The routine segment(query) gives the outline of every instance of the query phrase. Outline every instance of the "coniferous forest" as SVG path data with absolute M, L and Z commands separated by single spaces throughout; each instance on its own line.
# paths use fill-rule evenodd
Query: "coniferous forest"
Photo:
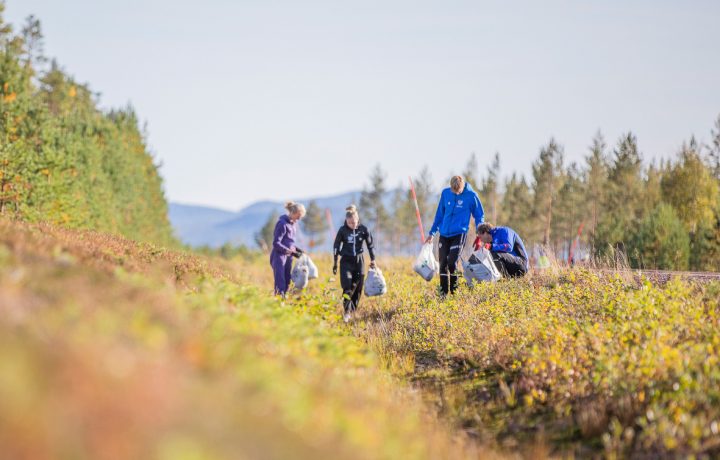
M 173 238 L 167 215 L 167 206 L 157 165 L 148 148 L 145 134 L 133 109 L 128 107 L 106 111 L 99 108 L 99 98 L 88 86 L 75 80 L 56 61 L 47 59 L 43 53 L 43 36 L 39 21 L 31 16 L 17 32 L 2 18 L 4 5 L 0 2 L 0 214 L 32 222 L 44 221 L 74 228 L 88 228 L 125 235 L 137 240 L 170 243 Z
M 486 221 L 515 228 L 537 257 L 538 253 L 551 254 L 564 263 L 587 262 L 604 266 L 711 271 L 720 271 L 720 116 L 710 130 L 711 142 L 703 145 L 693 137 L 685 142 L 674 157 L 657 162 L 648 162 L 641 151 L 636 137 L 631 131 L 623 135 L 610 147 L 600 131 L 591 140 L 581 162 L 567 162 L 564 146 L 553 138 L 540 148 L 529 178 L 514 172 L 505 175 L 501 169 L 501 155 L 496 153 L 489 164 L 480 166 L 477 155 L 472 154 L 463 168 L 458 170 L 477 191 L 484 207 Z M 412 252 L 418 244 L 418 230 L 413 199 L 408 186 L 403 183 L 392 189 L 381 166 L 377 165 L 371 172 L 368 183 L 359 200 L 361 215 L 375 232 L 377 243 L 390 252 Z M 425 231 L 429 229 L 435 212 L 437 194 L 430 168 L 426 167 L 413 177 Z M 326 228 L 318 215 L 322 210 L 310 208 L 308 215 L 305 231 L 312 236 L 322 234 Z M 394 194 L 389 210 L 380 198 L 390 190 Z

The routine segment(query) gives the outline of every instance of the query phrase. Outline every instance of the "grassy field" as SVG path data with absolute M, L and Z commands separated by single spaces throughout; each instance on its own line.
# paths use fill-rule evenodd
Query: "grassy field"
M 0 444 L 3 458 L 59 459 L 390 458 L 475 458 L 478 451 L 461 435 L 454 434 L 426 412 L 416 392 L 384 371 L 376 354 L 340 322 L 328 289 L 316 284 L 317 293 L 283 303 L 267 295 L 264 260 L 244 266 L 194 256 L 92 232 L 79 232 L 0 220 Z
M 0 221 L 0 415 L 0 443 L 7 458 L 157 458 L 162 459 L 283 458 L 457 458 L 577 456 L 714 458 L 720 455 L 720 284 L 675 280 L 659 286 L 614 274 L 561 270 L 529 278 L 482 285 L 441 303 L 435 293 L 436 282 L 426 283 L 411 272 L 409 259 L 379 260 L 390 286 L 387 296 L 364 300 L 356 320 L 348 326 L 340 322 L 339 283 L 329 276 L 330 259 L 317 257 L 321 278 L 312 282 L 308 291 L 282 302 L 270 296 L 272 281 L 266 256 L 228 261 L 199 257 L 92 232 L 80 232 Z
M 617 275 L 565 270 L 521 280 L 505 280 L 495 284 L 484 284 L 444 302 L 438 300 L 434 292 L 436 283 L 428 284 L 409 271 L 409 262 L 388 261 L 385 272 L 392 282 L 387 296 L 367 303 L 365 321 L 358 322 L 353 329 L 393 364 L 394 371 L 424 388 L 426 396 L 449 420 L 485 443 L 495 441 L 509 450 L 533 442 L 547 445 L 551 453 L 561 455 L 624 457 L 717 457 L 720 453 L 720 283 L 695 283 L 675 279 L 661 286 Z

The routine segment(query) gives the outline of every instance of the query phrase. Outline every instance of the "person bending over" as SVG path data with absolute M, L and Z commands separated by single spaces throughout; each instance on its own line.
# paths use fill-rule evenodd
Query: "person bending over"
M 511 277 L 521 277 L 527 274 L 529 268 L 528 257 L 523 241 L 517 233 L 509 227 L 500 226 L 496 227 L 489 223 L 484 223 L 479 225 L 477 231 L 479 239 L 484 243 L 489 246 L 493 261 L 498 269 L 504 276 Z

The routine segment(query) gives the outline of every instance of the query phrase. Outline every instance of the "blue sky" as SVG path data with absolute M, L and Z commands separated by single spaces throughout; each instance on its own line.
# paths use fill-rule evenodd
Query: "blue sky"
M 448 176 L 461 170 L 473 151 L 483 167 L 499 151 L 504 174 L 516 171 L 528 174 L 540 147 L 553 135 L 565 148 L 567 160 L 581 161 L 595 132 L 600 128 L 611 146 L 628 129 L 636 133 L 645 158 L 670 157 L 692 133 L 705 141 L 720 110 L 720 1 L 611 0 L 579 1 L 300 1 L 68 0 L 7 0 L 6 20 L 18 24 L 30 13 L 40 18 L 46 38 L 46 52 L 78 79 L 100 93 L 103 107 L 122 106 L 130 101 L 148 125 L 150 144 L 161 161 L 167 194 L 170 200 L 236 209 L 258 199 L 283 199 L 331 194 L 363 187 L 373 165 L 379 162 L 388 173 L 389 185 L 396 185 L 428 164 L 439 188 Z

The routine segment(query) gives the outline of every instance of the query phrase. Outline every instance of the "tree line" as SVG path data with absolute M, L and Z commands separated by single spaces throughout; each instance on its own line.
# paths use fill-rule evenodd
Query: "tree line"
M 609 148 L 600 131 L 594 136 L 581 162 L 567 162 L 563 145 L 553 138 L 540 148 L 529 177 L 514 172 L 503 178 L 500 170 L 501 158 L 497 152 L 486 167 L 481 168 L 476 155 L 472 154 L 460 173 L 476 188 L 484 206 L 486 222 L 513 227 L 529 245 L 569 263 L 584 262 L 647 268 L 720 271 L 720 115 L 711 131 L 711 143 L 702 146 L 694 137 L 685 142 L 673 158 L 649 162 L 644 160 L 632 131 L 623 135 Z M 409 255 L 417 249 L 419 241 L 414 201 L 407 183 L 390 189 L 385 171 L 378 164 L 370 173 L 368 184 L 362 192 L 358 203 L 362 219 L 375 235 L 377 245 L 386 252 Z M 429 168 L 425 167 L 413 178 L 425 231 L 429 230 L 436 207 L 439 190 L 435 190 Z M 312 201 L 302 225 L 303 232 L 316 243 L 326 242 L 328 227 L 323 211 Z M 267 244 L 272 233 L 274 214 L 257 237 L 258 245 Z
M 3 19 L 4 3 L 0 2 L 0 215 L 32 221 L 47 221 L 71 227 L 82 227 L 123 234 L 137 240 L 167 243 L 174 241 L 167 215 L 167 206 L 157 165 L 147 145 L 145 130 L 141 128 L 137 116 L 131 107 L 107 111 L 98 109 L 98 95 L 66 73 L 56 62 L 43 55 L 43 37 L 39 21 L 31 16 L 17 33 Z

